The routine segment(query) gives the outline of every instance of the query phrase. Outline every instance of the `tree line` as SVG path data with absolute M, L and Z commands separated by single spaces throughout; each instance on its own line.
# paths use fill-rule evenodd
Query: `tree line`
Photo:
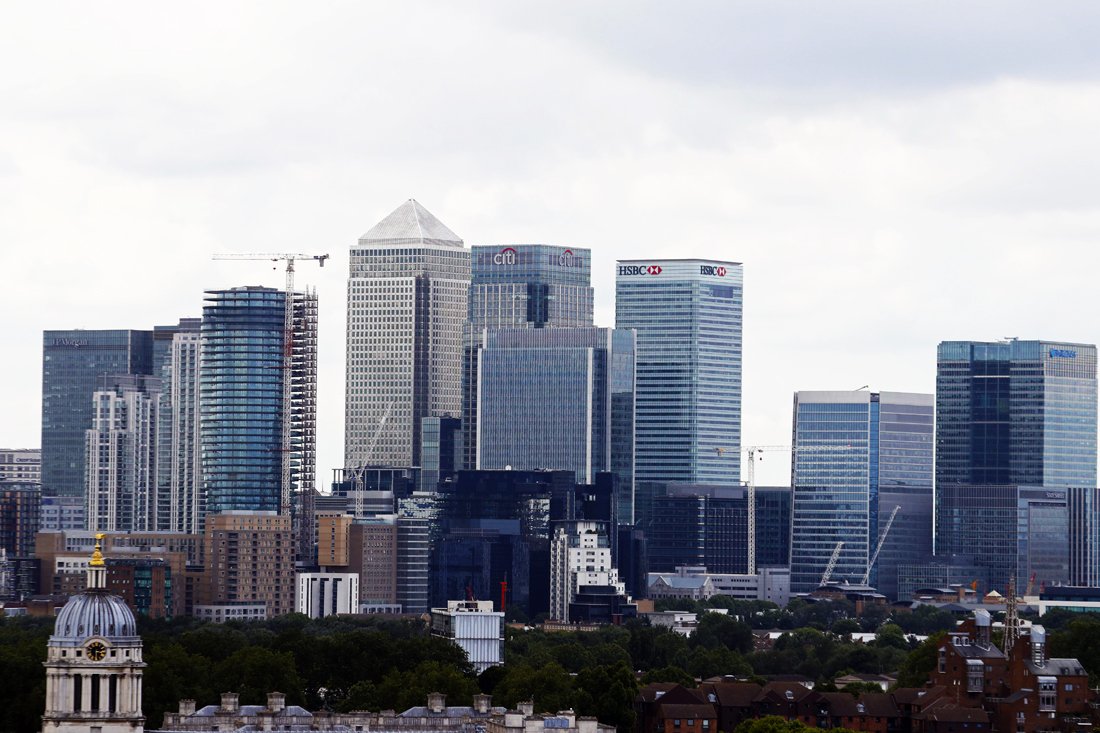
M 793 604 L 786 611 L 807 624 L 779 636 L 771 646 L 756 644 L 753 633 L 763 615 L 781 610 L 758 605 L 738 606 L 735 601 L 726 614 L 704 614 L 690 639 L 640 620 L 591 632 L 548 632 L 531 629 L 506 629 L 505 664 L 476 676 L 461 650 L 447 640 L 430 636 L 424 621 L 374 617 L 333 617 L 316 620 L 293 614 L 260 622 L 213 624 L 186 617 L 168 621 L 139 619 L 145 657 L 144 692 L 147 727 L 159 726 L 164 712 L 175 710 L 180 698 L 193 698 L 201 705 L 217 703 L 221 692 L 236 691 L 242 704 L 265 704 L 267 691 L 286 692 L 287 702 L 313 710 L 402 710 L 425 703 L 428 692 L 444 692 L 450 705 L 468 705 L 479 691 L 492 695 L 494 705 L 509 707 L 533 698 L 539 711 L 573 710 L 630 731 L 634 723 L 633 701 L 640 684 L 671 681 L 693 686 L 694 680 L 723 674 L 762 681 L 762 675 L 798 673 L 828 687 L 839 674 L 899 672 L 900 686 L 922 686 L 935 662 L 937 635 L 922 645 L 910 640 L 899 615 L 876 628 L 877 638 L 867 645 L 849 640 L 846 631 L 854 621 L 842 603 Z M 37 730 L 44 707 L 45 679 L 43 664 L 53 620 L 0 617 L 0 730 Z M 1100 670 L 1100 616 L 1055 613 L 1045 616 L 1052 656 L 1076 656 L 1095 677 Z M 935 614 L 920 610 L 908 616 L 916 623 L 940 623 Z

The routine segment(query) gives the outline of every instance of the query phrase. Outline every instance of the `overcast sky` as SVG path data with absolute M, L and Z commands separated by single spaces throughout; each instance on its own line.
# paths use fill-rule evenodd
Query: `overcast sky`
M 331 253 L 327 267 L 302 266 L 298 283 L 317 286 L 321 301 L 319 462 L 324 483 L 342 460 L 345 295 L 348 250 L 363 232 L 409 197 L 416 198 L 469 244 L 540 242 L 592 248 L 598 324 L 613 325 L 614 259 L 670 256 L 727 259 L 745 263 L 744 444 L 789 444 L 792 392 L 801 389 L 933 390 L 936 342 L 946 339 L 1042 338 L 1098 342 L 1096 269 L 1100 256 L 1100 5 L 1093 2 L 757 2 L 337 3 L 80 2 L 0 5 L 0 254 L 4 339 L 0 372 L 6 391 L 0 446 L 34 447 L 40 444 L 41 331 L 64 328 L 147 328 L 200 314 L 203 289 L 249 284 L 281 285 L 283 274 L 264 263 L 210 261 L 215 251 Z M 772 454 L 759 469 L 760 483 L 787 483 L 789 461 Z

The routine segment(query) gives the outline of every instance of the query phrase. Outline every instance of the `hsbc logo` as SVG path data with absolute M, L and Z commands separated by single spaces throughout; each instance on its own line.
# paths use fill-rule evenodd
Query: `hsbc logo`
M 512 265 L 516 264 L 517 256 L 516 250 L 510 247 L 506 247 L 492 257 L 493 264 L 500 265 Z
M 700 265 L 700 275 L 723 277 L 726 277 L 726 268 L 722 266 Z
M 662 271 L 661 265 L 646 265 L 642 266 L 636 265 L 620 265 L 618 268 L 618 275 L 625 276 L 650 275 L 660 275 Z

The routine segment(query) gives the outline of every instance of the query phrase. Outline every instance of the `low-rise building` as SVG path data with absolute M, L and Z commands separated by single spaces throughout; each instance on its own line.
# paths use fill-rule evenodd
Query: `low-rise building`
M 433 608 L 431 612 L 431 633 L 435 636 L 451 639 L 454 643 L 465 651 L 468 659 L 478 674 L 493 666 L 503 664 L 504 658 L 504 613 L 494 611 L 492 601 L 448 601 L 448 608 Z
M 297 611 L 312 618 L 319 618 L 330 615 L 358 613 L 359 609 L 359 573 L 330 572 L 315 572 L 299 573 L 296 600 Z

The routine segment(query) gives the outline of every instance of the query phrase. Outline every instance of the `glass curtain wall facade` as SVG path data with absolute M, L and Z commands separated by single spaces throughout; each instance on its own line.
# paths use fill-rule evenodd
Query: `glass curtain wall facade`
M 999 342 L 950 341 L 939 344 L 937 357 L 936 512 L 936 551 L 938 555 L 964 554 L 983 547 L 978 562 L 989 565 L 991 585 L 1002 591 L 1013 573 L 1019 582 L 1035 573 L 1037 585 L 1068 582 L 1071 526 L 1071 506 L 1080 506 L 1086 522 L 1091 512 L 1067 496 L 1067 490 L 1096 488 L 1097 389 L 1095 345 L 1013 339 Z M 1086 579 L 1096 572 L 1080 565 L 1080 557 L 1071 575 Z M 1003 518 L 1011 515 L 1015 522 L 988 524 L 990 511 Z M 1049 507 L 1040 494 L 1048 494 L 1059 508 Z M 997 557 L 990 547 L 1004 548 L 1007 557 Z
M 424 417 L 461 414 L 462 331 L 466 320 L 471 257 L 462 240 L 414 200 L 409 200 L 367 232 L 351 250 L 348 296 L 345 420 L 345 465 L 420 466 L 421 421 Z
M 477 468 L 484 470 L 511 468 L 519 470 L 549 469 L 573 471 L 578 483 L 592 484 L 598 472 L 614 472 L 619 511 L 618 522 L 633 524 L 633 414 L 635 334 L 630 331 L 595 328 L 562 328 L 558 329 L 502 329 L 485 331 L 485 344 L 478 357 Z
M 92 427 L 92 394 L 100 386 L 103 375 L 152 374 L 153 362 L 153 340 L 151 331 L 121 330 L 52 330 L 43 332 L 42 421 L 41 430 L 42 462 L 42 483 L 44 496 L 62 496 L 83 497 L 85 472 L 85 431 Z
M 831 579 L 860 583 L 893 509 L 899 511 L 868 582 L 882 583 L 888 592 L 897 594 L 897 565 L 917 561 L 929 554 L 932 529 L 932 473 L 933 399 L 931 395 L 886 392 L 840 391 L 836 392 L 797 392 L 794 399 L 792 475 L 793 500 L 791 534 L 791 592 L 810 592 L 818 586 L 838 543 L 842 543 Z
M 593 290 L 590 284 L 591 258 L 589 250 L 541 244 L 518 244 L 505 246 L 474 246 L 471 251 L 472 268 L 467 321 L 463 339 L 462 414 L 464 434 L 463 463 L 468 470 L 477 466 L 476 412 L 478 401 L 477 360 L 488 329 L 512 328 L 589 327 L 593 326 Z
M 162 338 L 155 343 L 165 344 L 159 373 L 162 383 L 158 420 L 158 473 L 157 530 L 193 533 L 201 533 L 204 514 L 200 449 L 200 422 L 199 379 L 201 319 L 182 319 L 169 338 Z
M 616 328 L 637 331 L 635 462 L 636 493 L 655 493 L 657 484 L 672 482 L 737 486 L 740 482 L 743 273 L 741 263 L 705 260 L 624 260 L 617 263 L 616 290 Z
M 313 402 L 316 386 L 316 295 L 296 292 L 292 328 L 285 329 L 285 292 L 263 287 L 246 287 L 206 292 L 201 331 L 201 363 L 199 374 L 200 440 L 203 487 L 206 515 L 227 511 L 282 511 L 283 393 L 285 341 L 289 331 L 293 339 L 291 404 L 284 407 L 292 411 L 290 449 L 292 493 L 312 493 L 315 477 L 315 410 Z

